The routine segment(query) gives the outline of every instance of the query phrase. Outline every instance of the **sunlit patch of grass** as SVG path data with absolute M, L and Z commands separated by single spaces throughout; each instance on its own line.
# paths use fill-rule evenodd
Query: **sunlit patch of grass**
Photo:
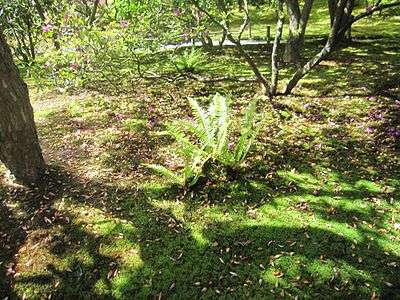
M 57 109 L 49 108 L 51 109 L 40 110 L 39 112 L 35 113 L 35 117 L 41 119 L 45 119 L 54 115 L 57 114 L 58 110 Z
M 128 119 L 123 121 L 124 128 L 125 130 L 135 132 L 142 129 L 146 126 L 147 120 L 143 119 Z

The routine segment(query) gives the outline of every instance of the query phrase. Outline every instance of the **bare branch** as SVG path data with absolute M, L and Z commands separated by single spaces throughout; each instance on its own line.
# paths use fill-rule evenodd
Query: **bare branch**
M 363 18 L 373 14 L 374 12 L 389 8 L 393 7 L 398 6 L 400 5 L 400 1 L 397 1 L 392 3 L 384 4 L 380 4 L 381 1 L 379 0 L 374 6 L 367 11 L 358 15 L 353 18 L 351 24 L 352 24 Z
M 374 12 L 393 7 L 398 6 L 400 6 L 400 1 L 396 1 L 391 3 L 385 4 L 380 4 L 382 0 L 378 0 L 375 5 L 371 7 L 366 11 L 358 15 L 353 17 L 346 25 L 342 27 L 338 33 L 339 35 L 348 30 L 349 30 L 354 23 L 366 17 L 371 16 Z
M 242 35 L 246 28 L 249 24 L 250 20 L 249 8 L 248 7 L 248 2 L 247 0 L 243 0 L 243 7 L 245 14 L 243 22 L 240 28 L 238 36 L 238 40 L 241 40 Z
M 241 36 L 247 25 L 249 21 L 249 14 L 247 0 L 244 0 L 244 8 L 246 15 L 239 34 L 238 38 L 236 39 L 224 22 L 219 22 L 218 19 L 213 16 L 210 12 L 203 8 L 201 6 L 197 0 L 190 0 L 193 5 L 200 11 L 204 13 L 212 22 L 223 29 L 226 34 L 227 38 L 235 45 L 237 50 L 244 58 L 256 76 L 258 81 L 262 87 L 263 93 L 267 94 L 270 89 L 268 80 L 264 76 L 261 72 L 251 56 L 251 55 L 244 50 L 240 40 Z
M 277 11 L 276 9 L 277 21 L 276 32 L 273 47 L 271 58 L 271 79 L 270 92 L 270 96 L 272 96 L 276 95 L 278 81 L 279 75 L 278 52 L 279 47 L 283 29 L 284 17 L 283 9 L 283 5 L 282 1 L 279 1 Z

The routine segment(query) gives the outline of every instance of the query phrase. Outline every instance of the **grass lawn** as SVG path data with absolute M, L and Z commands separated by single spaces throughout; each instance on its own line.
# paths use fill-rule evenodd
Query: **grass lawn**
M 165 124 L 175 119 L 187 117 L 190 111 L 186 99 L 189 95 L 205 103 L 214 92 L 218 91 L 232 98 L 233 108 L 239 115 L 258 87 L 250 82 L 202 82 L 186 79 L 174 83 L 130 82 L 130 92 L 116 94 L 107 86 L 66 93 L 30 87 L 39 134 L 49 169 L 45 185 L 29 190 L 10 184 L 1 169 L 0 203 L 0 296 L 18 299 L 165 299 L 217 298 L 229 299 L 400 299 L 400 141 L 392 130 L 400 128 L 400 44 L 386 37 L 358 41 L 336 53 L 303 80 L 293 96 L 277 98 L 278 107 L 267 100 L 260 101 L 259 109 L 265 112 L 260 136 L 238 178 L 232 181 L 221 171 L 193 190 L 180 190 L 144 168 L 142 163 L 161 163 L 176 166 L 178 159 L 174 154 L 175 143 L 165 132 Z M 247 67 L 229 52 L 211 53 L 206 75 L 252 76 Z M 320 44 L 307 44 L 307 56 L 316 52 Z M 265 49 L 254 48 L 250 51 L 262 61 Z M 288 77 L 290 68 L 285 65 L 281 76 Z

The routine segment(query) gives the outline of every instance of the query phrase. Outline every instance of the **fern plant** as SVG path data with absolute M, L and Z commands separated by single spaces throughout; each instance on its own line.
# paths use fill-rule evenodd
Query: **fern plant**
M 145 165 L 150 169 L 163 176 L 172 182 L 181 186 L 191 186 L 197 183 L 198 179 L 204 175 L 204 166 L 210 162 L 215 162 L 232 169 L 238 167 L 245 159 L 259 131 L 259 127 L 256 123 L 256 102 L 252 101 L 249 105 L 242 120 L 241 125 L 240 133 L 234 146 L 230 147 L 234 130 L 231 118 L 232 113 L 227 99 L 220 94 L 216 94 L 213 98 L 207 110 L 203 109 L 196 100 L 189 98 L 189 102 L 194 116 L 194 121 L 181 120 L 167 126 L 167 132 L 176 139 L 179 145 L 177 152 L 185 158 L 185 165 L 183 169 L 178 172 L 174 172 L 163 166 L 157 165 Z
M 176 68 L 179 72 L 186 73 L 197 73 L 201 71 L 203 67 L 206 62 L 206 58 L 203 52 L 200 50 L 193 47 L 190 51 L 186 50 L 181 54 L 175 57 L 173 62 Z

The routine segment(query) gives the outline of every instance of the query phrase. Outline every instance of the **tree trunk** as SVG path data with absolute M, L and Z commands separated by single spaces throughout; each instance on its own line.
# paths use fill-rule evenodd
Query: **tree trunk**
M 335 10 L 337 2 L 336 0 L 328 0 L 328 6 L 330 18 L 330 26 L 332 27 L 335 15 Z
M 11 52 L 1 31 L 0 32 L 0 159 L 12 173 L 19 182 L 28 185 L 38 181 L 43 172 L 45 165 L 42 155 L 34 122 L 33 110 L 30 104 L 28 90 L 26 85 L 20 76 L 12 58 Z
M 400 6 L 400 1 L 396 1 L 391 3 L 380 4 L 380 0 L 372 7 L 368 11 L 355 16 L 351 16 L 346 24 L 343 26 L 342 19 L 343 15 L 347 14 L 349 5 L 347 1 L 351 1 L 350 5 L 354 6 L 354 0 L 338 0 L 335 5 L 335 11 L 330 33 L 329 37 L 323 49 L 303 66 L 298 68 L 294 75 L 290 79 L 285 88 L 283 94 L 289 94 L 295 88 L 299 81 L 303 77 L 323 60 L 329 56 L 333 50 L 337 49 L 340 41 L 338 38 L 348 30 L 351 29 L 352 24 L 360 20 L 373 14 L 374 12 L 393 7 Z
M 352 14 L 354 8 L 355 0 L 348 0 L 342 16 L 340 27 L 338 32 L 338 36 L 335 38 L 339 41 L 351 40 L 350 29 L 350 28 L 347 30 L 343 30 L 343 32 L 341 35 L 341 29 L 343 29 L 348 25 L 346 24 L 351 23 L 353 17 Z M 348 40 L 346 37 L 346 33 L 348 33 Z
M 100 0 L 95 0 L 94 3 L 90 17 L 89 22 L 89 26 L 92 26 L 95 20 L 98 7 Z
M 302 10 L 300 10 L 299 0 L 286 0 L 289 19 L 289 36 L 286 44 L 284 56 L 284 61 L 292 63 L 298 63 L 301 57 L 301 52 L 304 42 L 304 37 L 308 21 L 312 8 L 313 0 L 306 0 Z
M 271 78 L 270 95 L 272 96 L 276 95 L 279 74 L 278 53 L 280 42 L 282 36 L 284 17 L 283 10 L 283 6 L 281 1 L 280 0 L 278 4 L 277 15 L 277 21 L 276 32 L 273 47 L 271 58 Z
M 338 42 L 341 42 L 346 41 L 346 35 L 350 30 L 350 28 L 346 28 L 346 26 L 352 22 L 352 18 L 353 18 L 352 14 L 354 6 L 355 1 L 353 0 L 348 0 L 345 7 L 342 15 L 339 21 L 339 27 L 337 32 L 337 36 L 335 37 Z M 337 4 L 337 0 L 328 0 L 328 3 L 331 21 L 331 27 L 333 26 L 333 22 L 335 15 L 335 8 Z M 350 33 L 349 35 L 348 34 L 350 40 Z
M 341 20 L 348 0 L 338 0 L 336 6 L 335 11 L 335 15 L 328 40 L 322 50 L 317 54 L 303 66 L 298 68 L 294 75 L 291 77 L 284 90 L 284 94 L 289 94 L 298 83 L 305 75 L 322 61 L 328 57 L 337 44 L 337 39 L 338 33 L 340 29 L 341 24 Z

